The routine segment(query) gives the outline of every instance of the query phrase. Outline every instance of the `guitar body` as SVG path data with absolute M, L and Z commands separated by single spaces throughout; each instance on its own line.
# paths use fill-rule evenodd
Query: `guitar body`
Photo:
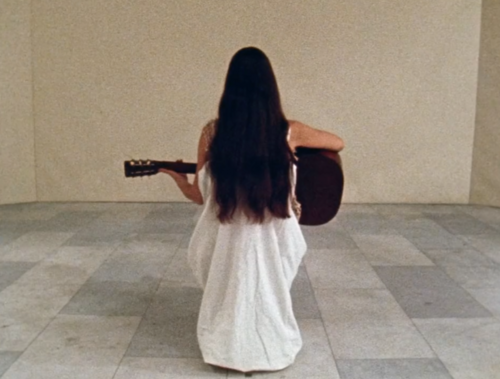
M 325 150 L 303 148 L 299 148 L 296 155 L 298 156 L 296 193 L 296 197 L 301 206 L 302 210 L 299 222 L 302 225 L 319 225 L 327 223 L 334 218 L 338 211 L 340 206 L 343 192 L 344 179 L 341 164 L 340 156 L 336 152 Z
M 340 207 L 343 191 L 344 180 L 340 157 L 337 152 L 306 148 L 298 148 L 296 154 L 298 158 L 297 171 L 296 197 L 302 209 L 299 221 L 300 225 L 320 225 L 328 222 L 335 217 Z M 125 177 L 133 177 L 149 175 L 155 175 L 161 167 L 181 173 L 192 174 L 196 173 L 196 164 L 180 162 L 143 160 L 137 161 L 124 161 Z

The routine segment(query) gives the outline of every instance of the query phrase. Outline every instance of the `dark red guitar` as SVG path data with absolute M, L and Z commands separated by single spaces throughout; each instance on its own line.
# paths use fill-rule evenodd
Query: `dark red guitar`
M 343 191 L 344 178 L 341 166 L 341 160 L 339 154 L 333 151 L 303 148 L 298 148 L 296 153 L 298 157 L 296 195 L 297 199 L 301 205 L 302 210 L 299 223 L 303 225 L 319 225 L 324 224 L 334 218 L 340 207 Z M 139 160 L 124 161 L 125 177 L 134 177 L 158 174 L 160 167 L 181 173 L 192 174 L 196 173 L 196 163 L 190 163 L 167 161 Z

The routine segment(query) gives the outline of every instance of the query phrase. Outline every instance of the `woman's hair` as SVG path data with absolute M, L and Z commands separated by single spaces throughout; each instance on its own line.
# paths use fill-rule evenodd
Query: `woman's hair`
M 289 196 L 292 190 L 290 176 L 292 164 L 295 160 L 287 142 L 288 124 L 282 109 L 278 87 L 269 59 L 262 51 L 254 47 L 248 47 L 240 50 L 232 57 L 227 74 L 224 89 L 220 102 L 215 134 L 209 148 L 209 167 L 214 183 L 214 193 L 218 209 L 217 218 L 223 223 L 231 221 L 237 208 L 242 210 L 252 221 L 262 223 L 266 216 L 266 209 L 277 218 L 289 218 Z

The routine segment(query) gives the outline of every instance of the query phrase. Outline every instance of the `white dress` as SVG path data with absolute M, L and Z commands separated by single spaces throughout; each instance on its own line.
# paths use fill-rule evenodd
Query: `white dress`
M 189 264 L 199 284 L 204 290 L 197 328 L 198 341 L 205 362 L 211 364 L 245 372 L 279 370 L 291 365 L 302 346 L 301 335 L 293 312 L 290 291 L 291 286 L 307 247 L 296 216 L 290 209 L 291 217 L 286 219 L 272 218 L 262 224 L 250 224 L 242 213 L 236 214 L 232 223 L 222 225 L 216 217 L 216 205 L 212 195 L 212 179 L 204 166 L 199 173 L 199 183 L 204 202 L 202 211 L 190 241 L 188 252 Z M 295 185 L 295 175 L 291 184 Z

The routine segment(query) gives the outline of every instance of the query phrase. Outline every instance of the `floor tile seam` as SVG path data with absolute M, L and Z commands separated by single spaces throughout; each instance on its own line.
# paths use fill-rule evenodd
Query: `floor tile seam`
M 460 235 L 459 238 L 466 244 L 467 248 L 474 250 L 481 255 L 487 260 L 489 260 L 493 262 L 495 264 L 500 266 L 500 263 L 497 262 L 491 258 L 485 253 L 481 251 L 481 250 L 470 243 L 465 239 L 466 237 L 467 236 Z
M 474 212 L 470 213 L 466 212 L 462 209 L 460 209 L 460 211 L 469 216 L 480 222 L 492 227 L 491 222 L 476 216 L 475 214 L 474 216 Z M 498 207 L 485 206 L 487 207 L 485 208 L 492 209 L 498 209 Z M 493 226 L 493 228 L 494 228 L 496 229 L 497 228 Z
M 183 238 L 179 238 L 179 240 L 175 249 L 167 263 L 166 263 L 157 288 L 154 294 L 158 293 L 162 283 L 166 280 L 165 277 L 167 272 L 175 258 L 182 248 L 181 247 L 184 237 Z
M 432 346 L 419 329 L 413 320 L 407 313 L 402 306 L 397 300 L 396 298 L 391 291 L 390 291 L 388 287 L 387 290 L 392 298 L 396 305 L 400 310 L 407 318 L 409 322 L 410 325 L 412 325 L 414 330 L 419 334 L 430 350 L 431 350 L 435 357 L 439 357 L 436 352 Z M 383 280 L 379 277 L 379 278 L 382 282 L 383 284 Z M 427 266 L 422 266 L 425 267 L 429 267 Z M 378 277 L 378 272 L 377 275 Z
M 17 361 L 18 361 L 23 357 L 26 352 L 32 345 L 45 331 L 52 323 L 57 317 L 59 314 L 59 312 L 52 317 L 48 319 L 51 321 L 48 321 L 44 328 L 32 339 L 21 353 L 16 359 L 14 362 L 12 362 L 8 369 L 4 372 L 4 374 L 0 376 L 0 379 L 10 371 Z
M 328 343 L 329 349 L 334 362 L 335 368 L 338 374 L 340 379 L 343 379 L 338 366 L 337 362 L 337 358 L 335 355 L 334 350 L 332 347 L 332 345 L 324 322 L 322 313 L 318 303 L 314 289 L 310 280 L 308 271 L 306 265 L 304 265 L 304 270 L 306 274 L 308 280 L 311 287 L 311 294 L 313 298 L 319 313 L 322 327 L 323 327 L 324 334 Z
M 61 312 L 80 292 L 83 286 L 87 284 L 91 279 L 92 275 L 105 263 L 114 252 L 117 248 L 115 248 L 115 249 L 109 252 L 107 258 L 102 261 L 100 265 L 98 265 L 95 269 L 88 273 L 87 279 L 81 283 L 80 287 L 76 290 L 68 300 L 59 310 L 54 318 L 58 316 L 59 315 L 63 315 Z
M 444 275 L 455 285 L 460 289 L 463 290 L 466 295 L 471 300 L 486 311 L 493 317 L 493 313 L 486 307 L 477 300 L 467 289 L 467 287 L 450 277 L 443 267 L 436 265 L 434 266 L 399 266 L 402 267 L 409 267 L 414 268 L 412 267 L 428 268 L 435 267 Z M 498 289 L 495 287 L 478 287 L 476 288 L 472 287 L 468 288 L 475 289 Z M 402 306 L 396 300 L 399 306 Z M 407 313 L 407 315 L 411 320 L 411 318 Z M 462 318 L 468 319 L 466 317 Z M 391 295 L 393 296 L 391 291 Z M 438 318 L 441 319 L 443 318 Z
M 488 264 L 482 263 L 471 262 L 471 264 L 462 264 L 451 262 L 445 263 L 447 262 L 439 262 L 439 260 L 431 258 L 430 256 L 424 253 L 427 257 L 427 258 L 433 262 L 435 267 L 439 267 L 444 268 L 448 267 L 450 268 L 454 267 L 463 268 L 496 268 L 500 269 L 500 264 L 489 257 L 480 251 L 474 249 L 476 253 L 482 256 L 486 261 L 490 261 Z M 443 250 L 442 248 L 438 250 Z M 453 250 L 452 248 L 448 250 Z
M 386 290 L 390 292 L 385 283 L 381 282 L 382 286 L 375 287 L 373 286 L 368 287 L 352 286 L 347 287 L 345 286 L 317 286 L 312 283 L 311 282 L 311 287 L 315 290 L 332 290 L 336 291 L 357 290 Z M 383 266 L 386 267 L 394 267 L 392 266 Z M 432 266 L 424 266 L 427 267 L 434 267 Z
M 47 259 L 54 256 L 57 252 L 62 246 L 62 245 L 53 250 L 51 253 L 42 259 L 41 259 L 37 261 L 4 261 L 0 259 L 0 263 L 7 262 L 29 263 L 33 263 L 33 266 L 19 277 L 17 279 L 4 289 L 5 289 L 11 286 L 10 285 L 14 284 L 19 280 L 36 268 L 41 266 L 43 264 L 48 262 Z M 30 282 L 35 284 L 39 281 L 38 280 L 34 280 L 36 281 L 32 281 Z M 70 283 L 73 284 L 77 284 L 75 283 Z M 0 291 L 1 292 L 4 290 Z
M 111 379 L 115 379 L 116 376 L 129 350 L 135 335 L 139 329 L 140 326 L 144 319 L 144 315 L 151 303 L 150 303 L 144 312 L 142 316 L 133 316 L 136 317 L 140 317 L 140 321 L 138 322 L 136 327 L 133 333 L 131 333 L 131 337 L 128 343 L 126 348 L 123 351 L 123 353 L 119 361 L 116 366 L 115 370 L 111 378 Z
M 435 355 L 436 353 L 436 356 L 441 362 L 447 371 L 450 376 L 450 377 L 455 378 L 450 371 L 451 369 L 447 364 L 446 360 L 443 360 L 435 350 L 432 346 L 432 345 L 424 335 L 415 323 L 416 320 L 437 320 L 441 321 L 448 320 L 456 320 L 460 321 L 467 320 L 486 320 L 483 318 L 458 318 L 453 318 L 417 318 L 411 319 L 413 323 L 418 331 L 423 337 L 426 342 L 432 350 Z M 498 322 L 487 323 L 486 325 L 497 324 Z M 485 325 L 481 325 L 474 328 L 475 329 L 481 327 Z M 467 329 L 468 332 L 472 329 Z M 494 321 L 495 319 L 496 318 L 492 317 Z M 500 321 L 500 320 L 497 319 L 496 321 Z
M 360 247 L 353 237 L 354 244 L 355 243 L 358 247 L 358 248 L 361 253 L 365 258 L 369 265 L 373 267 L 380 266 L 399 266 L 399 264 L 388 264 L 382 265 L 378 264 L 374 264 L 370 261 L 370 257 L 368 257 L 364 250 Z M 408 242 L 409 246 L 410 245 L 417 251 L 421 254 L 425 255 L 426 258 L 430 260 L 432 264 L 431 266 L 435 266 L 435 263 L 419 248 L 411 241 L 399 233 L 397 236 L 404 238 L 404 240 Z M 428 265 L 416 265 L 419 266 L 430 266 Z M 375 234 L 377 235 L 372 235 L 375 236 L 380 236 L 380 234 Z
M 154 296 L 157 294 L 163 281 L 165 274 L 173 260 L 175 256 L 178 252 L 182 239 L 179 239 L 178 245 L 175 251 L 170 258 L 169 263 L 164 266 L 166 266 L 162 276 L 158 282 L 155 289 L 152 293 L 151 299 L 148 301 L 148 305 L 145 307 L 143 312 L 141 316 L 140 315 L 141 319 L 137 326 L 137 327 L 132 336 L 127 347 L 124 351 L 124 353 L 113 375 L 112 379 L 114 379 L 118 371 L 118 370 L 122 363 L 124 358 L 126 357 L 131 345 L 134 338 L 141 325 L 145 322 L 145 316 L 152 305 Z
M 493 289 L 497 290 L 499 289 L 495 286 L 484 286 L 482 285 L 478 286 L 474 286 L 466 285 L 466 283 L 462 283 L 458 282 L 449 276 L 449 274 L 443 269 L 447 267 L 446 266 L 440 267 L 442 266 L 437 266 L 442 273 L 456 285 L 461 289 L 475 302 L 493 316 L 493 312 L 492 312 L 474 297 L 468 290 L 469 289 L 473 290 L 480 289 Z M 474 267 L 490 267 L 488 266 L 471 266 Z
M 2 247 L 0 245 L 0 254 L 7 254 L 11 253 L 16 250 L 20 249 L 10 246 L 18 239 L 30 232 L 26 232 L 28 233 L 24 233 L 20 236 L 14 240 L 9 242 L 8 244 Z M 61 232 L 67 234 L 72 234 L 62 241 L 59 245 L 50 249 L 48 253 L 51 255 L 57 250 L 63 246 L 69 239 L 73 237 L 74 233 L 70 232 Z M 49 257 L 50 256 L 47 256 L 40 260 L 41 261 Z
M 483 289 L 489 290 L 493 290 L 498 291 L 499 289 L 495 287 L 496 288 L 471 288 L 463 287 L 467 293 L 471 296 L 482 306 L 487 310 L 489 311 L 493 318 L 495 318 L 499 320 L 500 322 L 500 312 L 497 313 L 491 310 L 476 298 L 471 292 L 471 291 L 479 289 L 480 290 L 485 290 Z
M 77 233 L 82 229 L 88 226 L 89 224 L 98 219 L 100 216 L 93 218 L 83 223 L 79 226 L 77 226 L 71 229 L 75 229 L 75 230 L 71 232 Z M 43 222 L 40 222 L 40 225 L 32 231 L 35 231 L 44 232 L 44 230 L 39 230 L 43 228 L 44 224 Z M 53 219 L 52 218 L 49 219 L 44 221 L 50 222 L 49 221 Z M 61 211 L 60 213 L 64 213 L 64 211 Z M 58 214 L 53 217 L 54 218 L 59 214 L 58 212 Z
M 140 321 L 138 322 L 136 327 L 130 338 L 129 342 L 124 350 L 122 357 L 118 363 L 116 368 L 111 379 L 114 379 L 116 376 L 120 367 L 121 367 L 123 361 L 127 355 L 133 340 L 142 323 L 145 322 L 145 315 L 152 305 L 154 296 L 158 291 L 162 280 L 161 278 L 158 282 L 154 291 L 150 291 L 152 292 L 151 298 L 149 300 L 147 305 L 140 316 L 133 316 L 136 317 L 140 317 Z

